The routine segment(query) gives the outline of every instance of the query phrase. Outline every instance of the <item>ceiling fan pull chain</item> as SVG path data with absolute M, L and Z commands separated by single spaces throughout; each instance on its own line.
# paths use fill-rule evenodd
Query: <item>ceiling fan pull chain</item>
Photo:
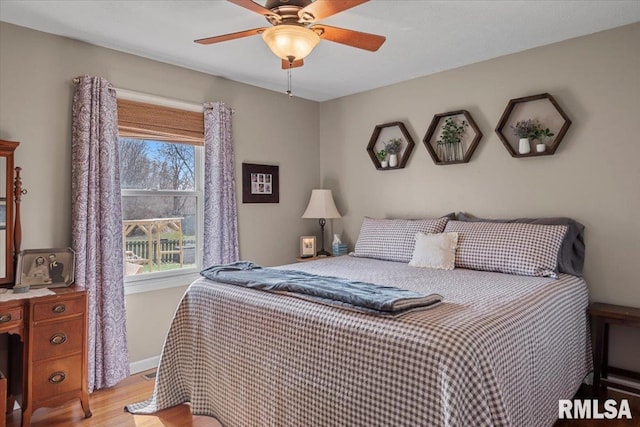
M 289 62 L 289 68 L 287 69 L 288 79 L 288 87 L 286 92 L 291 99 L 292 95 L 292 83 L 291 72 L 293 65 L 293 61 L 296 59 L 292 56 L 287 57 L 287 58 Z

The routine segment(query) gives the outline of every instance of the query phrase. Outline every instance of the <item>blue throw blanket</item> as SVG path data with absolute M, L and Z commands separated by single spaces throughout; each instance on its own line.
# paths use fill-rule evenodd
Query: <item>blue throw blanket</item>
M 355 309 L 362 312 L 391 315 L 404 313 L 409 310 L 431 306 L 442 301 L 442 296 L 436 294 L 426 295 L 399 288 L 349 280 L 337 277 L 315 275 L 299 271 L 268 268 L 263 268 L 251 262 L 240 261 L 229 264 L 213 266 L 201 271 L 201 275 L 213 281 L 272 292 L 285 293 L 295 296 L 345 308 Z

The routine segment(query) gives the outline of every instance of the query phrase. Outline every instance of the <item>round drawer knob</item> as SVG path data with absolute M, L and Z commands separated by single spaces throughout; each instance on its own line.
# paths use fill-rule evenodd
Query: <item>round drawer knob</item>
M 63 304 L 57 304 L 52 307 L 52 312 L 57 313 L 57 314 L 64 313 L 66 310 L 66 306 Z
M 57 384 L 62 382 L 66 379 L 66 375 L 63 371 L 58 371 L 53 373 L 49 376 L 49 382 L 53 384 Z
M 4 323 L 8 322 L 12 320 L 12 315 L 9 313 L 10 314 L 6 314 L 0 315 L 0 323 Z
M 52 335 L 49 341 L 52 345 L 59 345 L 64 343 L 68 340 L 66 334 L 62 333 L 57 333 L 53 335 Z

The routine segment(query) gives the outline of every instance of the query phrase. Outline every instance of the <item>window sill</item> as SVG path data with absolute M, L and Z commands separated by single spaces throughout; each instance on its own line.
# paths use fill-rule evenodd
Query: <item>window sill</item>
M 125 277 L 124 295 L 128 295 L 156 291 L 158 290 L 172 288 L 188 286 L 193 281 L 201 277 L 198 271 L 192 271 L 191 271 L 169 276 L 165 275 L 138 279 L 128 281 Z

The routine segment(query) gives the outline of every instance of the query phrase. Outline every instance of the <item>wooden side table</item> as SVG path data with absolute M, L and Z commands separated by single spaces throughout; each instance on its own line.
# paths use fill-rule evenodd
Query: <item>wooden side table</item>
M 626 378 L 640 382 L 640 372 L 637 372 L 609 366 L 608 356 L 609 338 L 609 324 L 620 324 L 628 326 L 640 328 L 640 309 L 601 303 L 592 303 L 587 311 L 590 316 L 594 326 L 594 342 L 593 346 L 594 356 L 594 362 L 593 397 L 597 397 L 600 387 L 612 386 L 618 389 L 634 393 L 640 393 L 640 385 L 637 387 L 621 383 L 609 378 L 608 375 L 613 374 L 622 378 Z

